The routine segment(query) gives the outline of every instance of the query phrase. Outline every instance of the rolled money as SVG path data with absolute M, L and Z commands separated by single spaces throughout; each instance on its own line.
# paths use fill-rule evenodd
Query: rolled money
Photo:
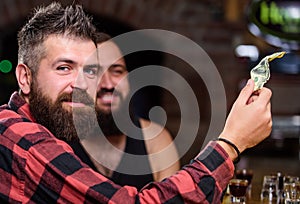
M 253 79 L 255 84 L 254 91 L 261 89 L 268 80 L 269 80 L 270 76 L 269 62 L 277 58 L 282 58 L 286 52 L 277 52 L 263 58 L 250 72 L 251 79 Z

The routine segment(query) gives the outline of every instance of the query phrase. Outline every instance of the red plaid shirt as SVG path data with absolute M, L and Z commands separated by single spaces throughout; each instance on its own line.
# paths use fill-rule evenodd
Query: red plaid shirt
M 220 203 L 223 191 L 226 187 L 229 180 L 233 175 L 234 167 L 226 152 L 215 142 L 211 142 L 202 152 L 198 157 L 176 174 L 168 178 L 161 182 L 154 182 L 149 184 L 139 192 L 134 187 L 126 186 L 122 187 L 115 184 L 100 174 L 94 171 L 81 161 L 73 152 L 70 146 L 52 135 L 46 128 L 34 122 L 33 118 L 30 114 L 28 104 L 15 92 L 8 104 L 0 107 L 0 203 L 91 203 L 173 203 Z

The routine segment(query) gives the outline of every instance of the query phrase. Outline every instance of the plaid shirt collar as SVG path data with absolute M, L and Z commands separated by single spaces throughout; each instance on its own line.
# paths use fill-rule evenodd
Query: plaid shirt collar
M 35 122 L 36 121 L 32 115 L 30 111 L 30 106 L 22 97 L 18 92 L 14 92 L 11 96 L 11 97 L 8 103 L 8 107 L 19 114 L 33 122 Z

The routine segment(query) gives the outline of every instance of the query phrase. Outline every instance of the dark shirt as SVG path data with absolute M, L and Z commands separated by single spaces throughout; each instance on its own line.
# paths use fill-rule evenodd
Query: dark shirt
M 146 159 L 133 161 L 131 160 L 133 159 L 124 154 L 120 162 L 115 171 L 113 171 L 112 177 L 108 178 L 118 185 L 124 186 L 127 185 L 136 187 L 139 190 L 147 184 L 155 180 L 154 179 L 152 173 L 139 175 L 135 175 L 135 172 L 132 172 L 132 174 L 125 174 L 122 170 L 131 164 L 135 167 L 132 169 L 136 169 L 142 166 L 146 172 L 152 172 L 148 156 Z M 124 152 L 135 155 L 147 155 L 147 152 L 143 135 L 141 129 L 137 129 L 139 130 L 134 132 L 130 131 L 135 135 L 132 137 L 126 137 L 126 143 Z M 87 153 L 84 149 L 80 142 L 78 140 L 69 142 L 68 143 L 72 148 L 77 156 L 84 162 L 90 166 L 90 167 L 96 171 L 98 171 L 94 164 Z M 138 118 L 136 117 L 134 120 L 135 125 L 140 128 L 140 123 Z
M 182 203 L 219 203 L 223 192 L 234 173 L 234 166 L 228 155 L 220 145 L 213 141 L 208 144 L 191 164 L 187 165 L 175 175 L 168 178 L 161 182 L 153 182 L 148 185 L 139 192 L 133 187 L 128 186 L 120 187 L 92 169 L 78 158 L 68 144 L 58 139 L 49 132 L 46 128 L 35 122 L 30 113 L 28 104 L 15 92 L 8 104 L 0 107 L 0 203 L 96 203 Z

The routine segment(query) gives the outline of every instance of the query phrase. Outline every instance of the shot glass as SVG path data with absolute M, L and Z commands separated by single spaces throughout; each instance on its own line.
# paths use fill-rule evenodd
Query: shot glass
M 265 175 L 263 179 L 263 181 L 261 193 L 261 199 L 262 203 L 276 203 L 277 201 L 277 191 L 278 187 L 277 182 L 277 176 L 275 175 Z
M 248 184 L 248 180 L 244 179 L 231 179 L 229 183 L 229 190 L 231 197 L 231 203 L 238 204 L 245 204 L 246 202 L 246 195 Z
M 251 197 L 251 189 L 252 185 L 251 184 L 253 176 L 253 170 L 249 169 L 239 169 L 235 171 L 235 177 L 238 179 L 246 179 L 248 182 L 247 193 L 247 197 Z
M 298 177 L 292 177 L 294 178 L 290 178 L 286 180 L 285 179 L 284 186 L 284 196 L 285 204 L 300 204 L 300 182 Z

